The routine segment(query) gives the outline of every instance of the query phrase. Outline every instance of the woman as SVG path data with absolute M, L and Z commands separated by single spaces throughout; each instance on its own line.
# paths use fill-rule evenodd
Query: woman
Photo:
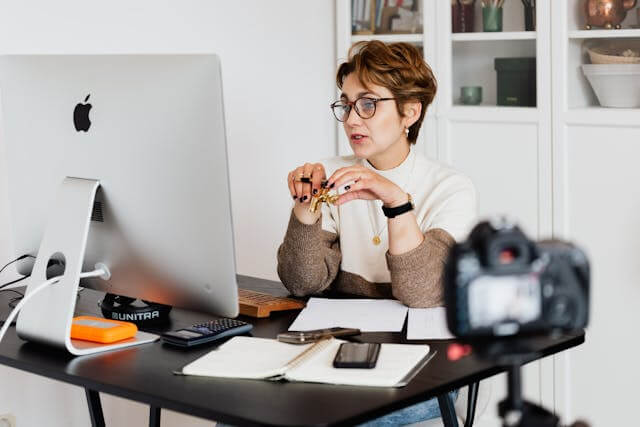
M 351 49 L 348 61 L 339 66 L 336 81 L 342 92 L 339 100 L 331 105 L 336 119 L 342 122 L 353 152 L 352 156 L 333 158 L 320 163 L 305 163 L 288 174 L 288 186 L 295 203 L 283 242 L 278 251 L 278 273 L 282 282 L 294 295 L 301 296 L 331 290 L 368 297 L 395 298 L 409 307 L 435 307 L 443 304 L 443 267 L 449 249 L 456 241 L 465 237 L 475 219 L 476 209 L 475 190 L 470 180 L 449 167 L 424 157 L 413 148 L 426 112 L 436 93 L 436 82 L 432 72 L 415 47 L 405 43 L 386 44 L 378 41 L 356 43 Z M 375 420 L 390 423 L 409 423 L 439 416 L 437 401 L 431 400 Z M 340 195 L 334 205 L 323 203 L 315 213 L 309 211 L 310 199 L 319 192 L 324 181 L 326 186 Z

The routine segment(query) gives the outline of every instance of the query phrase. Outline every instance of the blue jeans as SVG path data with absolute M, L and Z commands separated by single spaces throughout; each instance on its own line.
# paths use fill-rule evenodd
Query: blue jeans
M 441 417 L 440 410 L 437 398 L 432 399 L 412 405 L 407 407 L 390 413 L 360 425 L 360 427 L 375 427 L 398 426 L 410 424 Z M 457 398 L 458 394 L 458 390 L 448 393 L 454 402 Z
M 358 427 L 381 427 L 406 425 L 440 417 L 440 410 L 437 398 L 432 398 L 430 400 L 418 403 L 390 413 L 360 425 Z M 458 395 L 458 389 L 449 393 L 454 403 Z M 217 427 L 228 427 L 228 424 L 217 423 Z

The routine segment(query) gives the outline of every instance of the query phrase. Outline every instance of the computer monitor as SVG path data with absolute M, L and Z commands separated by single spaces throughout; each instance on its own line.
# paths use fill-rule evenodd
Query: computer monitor
M 0 87 L 3 139 L 7 160 L 12 236 L 16 257 L 25 254 L 36 255 L 46 245 L 46 257 L 66 258 L 65 275 L 80 271 L 69 258 L 82 259 L 82 271 L 93 270 L 96 263 L 104 263 L 112 273 L 109 281 L 96 278 L 84 281 L 84 286 L 107 292 L 234 318 L 239 313 L 220 62 L 215 54 L 144 55 L 9 55 L 0 57 Z M 24 316 L 39 327 L 46 328 L 47 314 L 26 313 L 28 306 L 66 305 L 68 296 L 60 297 L 59 285 L 54 285 L 26 305 L 18 321 L 18 334 Z M 34 265 L 20 264 L 19 273 L 28 274 Z M 86 233 L 86 245 L 81 242 Z

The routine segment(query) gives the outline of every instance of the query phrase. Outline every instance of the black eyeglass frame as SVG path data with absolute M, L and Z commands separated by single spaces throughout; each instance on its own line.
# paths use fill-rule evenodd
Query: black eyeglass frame
M 367 119 L 372 118 L 375 114 L 377 110 L 377 103 L 381 101 L 394 100 L 399 99 L 394 97 L 380 98 L 374 98 L 366 96 L 358 97 L 355 101 L 344 101 L 340 100 L 333 102 L 330 106 L 335 118 L 340 122 L 345 122 L 348 118 L 352 110 L 355 110 L 359 117 L 363 119 Z M 363 117 L 356 105 L 361 99 L 365 99 L 374 102 L 374 109 L 372 114 L 367 117 Z M 339 119 L 336 113 L 335 109 L 339 104 L 348 106 L 350 107 L 342 120 Z

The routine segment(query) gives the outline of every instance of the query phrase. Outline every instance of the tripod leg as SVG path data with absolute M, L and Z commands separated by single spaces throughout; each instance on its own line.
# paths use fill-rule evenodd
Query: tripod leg
M 474 382 L 467 387 L 469 387 L 468 394 L 468 398 L 467 413 L 465 421 L 465 427 L 472 427 L 475 415 L 478 394 L 479 382 Z
M 442 419 L 445 427 L 458 427 L 458 424 L 453 401 L 448 392 L 443 394 L 437 397 L 440 409 Z

